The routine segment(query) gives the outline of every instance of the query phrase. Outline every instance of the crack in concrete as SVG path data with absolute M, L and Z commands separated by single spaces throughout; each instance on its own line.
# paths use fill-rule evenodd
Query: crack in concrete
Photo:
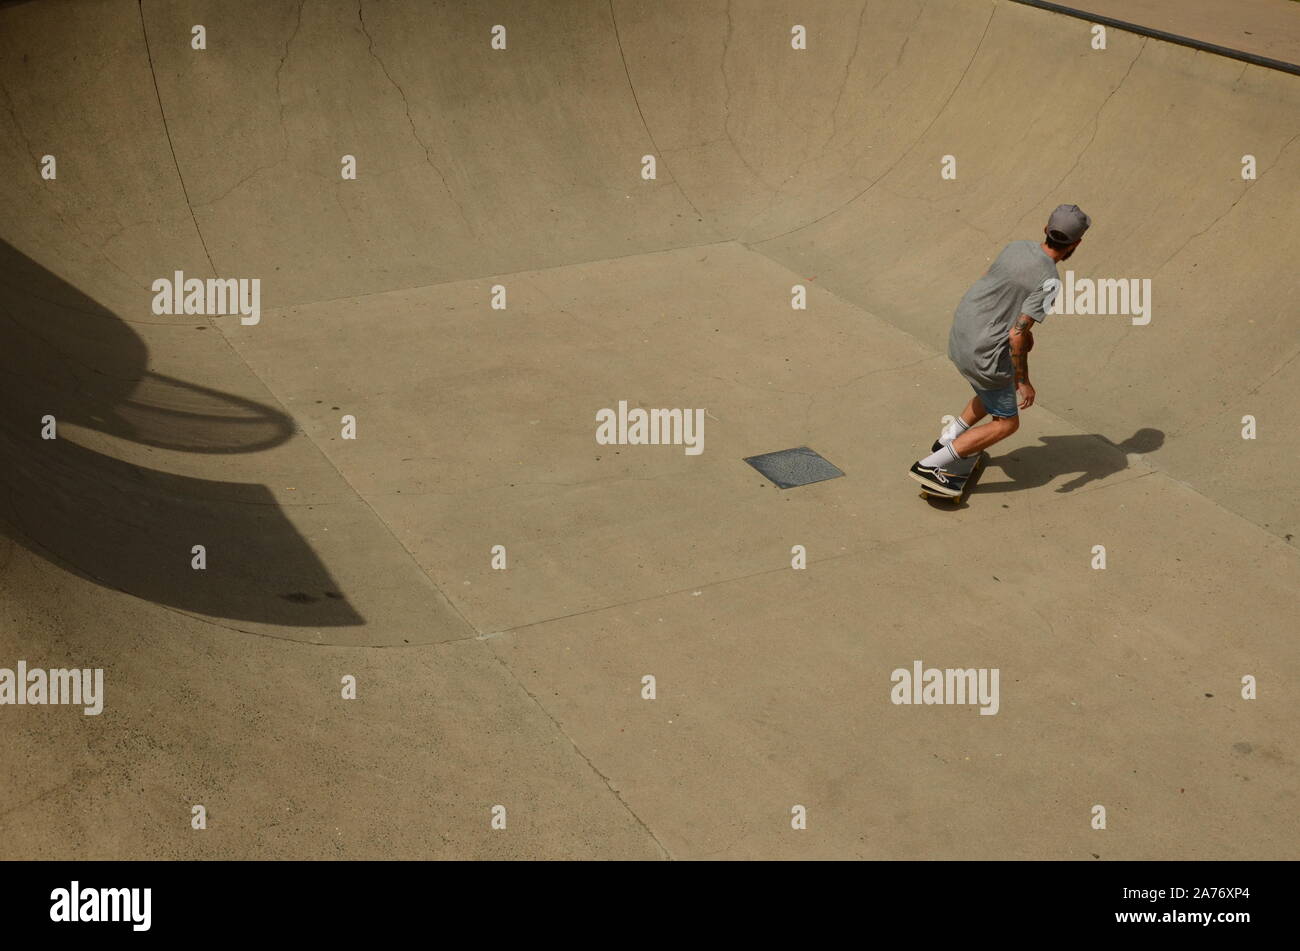
M 1206 234 L 1216 226 L 1249 194 L 1253 186 L 1248 185 L 1234 201 L 1230 204 L 1228 208 L 1203 229 L 1190 236 L 1155 269 L 1155 273 L 1159 273 L 1166 266 L 1194 240 Z M 1300 138 L 1299 132 L 1284 143 L 1272 161 L 1268 165 L 1263 172 L 1259 174 L 1253 184 L 1257 186 L 1270 171 L 1275 168 L 1282 155 Z
M 661 151 L 665 154 L 674 153 L 679 153 L 705 149 L 725 141 L 725 137 L 706 139 L 696 143 L 690 143 L 683 145 L 672 147 L 666 147 Z
M 1154 270 L 1153 275 L 1158 274 L 1194 240 L 1204 235 L 1213 229 L 1236 208 L 1239 203 L 1245 199 L 1251 190 L 1251 186 L 1247 185 L 1225 210 L 1213 219 L 1206 227 L 1190 236 Z M 1257 185 L 1271 169 L 1276 167 L 1281 157 L 1300 136 L 1299 132 L 1285 143 L 1263 173 L 1258 176 L 1254 184 Z M 1118 335 L 1116 342 L 1109 351 L 1106 360 L 1107 365 L 1111 362 L 1120 347 L 1128 337 L 1133 325 L 1130 323 L 1125 326 L 1125 333 Z M 1267 378 L 1254 389 L 1260 388 Z M 1252 393 L 1256 390 L 1251 390 L 1247 393 Z M 1283 368 L 1279 367 L 1275 373 Z
M 886 186 L 878 184 L 877 189 L 895 197 L 908 201 L 924 202 L 931 205 L 951 201 L 946 195 L 939 195 L 931 196 L 906 194 Z M 956 224 L 975 232 L 985 239 L 992 249 L 999 249 L 1003 242 L 996 239 L 986 231 L 974 224 L 969 219 L 955 218 Z
M 749 162 L 744 151 L 740 147 L 731 130 L 731 108 L 732 92 L 726 69 L 726 62 L 734 29 L 731 0 L 727 0 L 725 11 L 727 27 L 719 63 L 719 71 L 723 82 L 725 95 L 723 105 L 724 114 L 723 131 L 741 162 L 759 184 L 771 191 L 777 187 L 769 183 Z
M 871 376 L 882 373 L 896 372 L 913 367 L 926 362 L 946 357 L 946 355 L 937 351 L 907 363 L 888 366 L 871 370 L 840 383 L 828 386 L 826 390 L 832 390 L 849 386 Z
M 115 240 L 128 230 L 148 225 L 156 228 L 167 221 L 168 216 L 129 222 L 118 221 L 118 226 L 101 238 L 101 244 L 106 245 Z
M 980 38 L 968 62 L 942 104 L 937 108 L 932 119 L 912 143 L 899 156 L 893 163 L 865 187 L 840 204 L 814 219 L 788 230 L 745 246 L 757 251 L 756 245 L 772 242 L 813 226 L 838 213 L 861 198 L 900 165 L 915 149 L 944 114 L 978 57 L 998 8 L 993 6 Z
M 478 237 L 466 214 L 464 209 L 449 186 L 443 171 L 433 160 L 430 146 L 426 144 L 419 134 L 411 113 L 409 101 L 403 89 L 394 79 L 383 60 L 374 52 L 374 39 L 369 32 L 364 20 L 363 7 L 364 0 L 358 0 L 358 18 L 361 30 L 368 42 L 368 52 L 378 65 L 389 82 L 401 97 L 407 121 L 410 127 L 412 136 L 418 145 L 423 149 L 426 162 L 438 177 L 446 194 L 455 207 L 462 222 L 470 234 Z
M 925 0 L 921 0 L 916 9 L 916 14 L 908 31 L 904 36 L 903 41 L 898 50 L 892 67 L 884 71 L 867 91 L 868 96 L 874 91 L 901 66 L 903 56 L 908 46 L 913 31 L 923 14 L 925 6 Z
M 15 128 L 19 134 L 29 155 L 39 163 L 40 159 L 32 145 L 23 126 L 19 121 L 13 101 L 4 83 L 0 80 L 0 92 L 3 92 L 8 112 Z
M 181 188 L 196 234 L 204 251 L 212 276 L 216 277 L 219 273 L 216 268 L 198 222 L 179 164 L 162 100 L 152 56 L 143 9 L 143 0 L 137 0 L 138 9 L 145 49 L 163 128 Z
M 289 55 L 292 44 L 302 27 L 302 14 L 307 0 L 300 0 L 297 12 L 297 19 L 293 30 L 285 43 L 284 51 L 278 63 L 274 76 L 275 92 L 278 109 L 278 124 L 281 140 L 281 149 L 279 157 L 274 161 L 255 168 L 217 196 L 197 203 L 198 207 L 211 207 L 219 203 L 259 174 L 283 164 L 287 158 L 289 143 L 284 121 L 285 107 L 281 91 L 281 74 Z
M 575 753 L 586 763 L 588 767 L 605 785 L 609 791 L 649 838 L 660 852 L 662 857 L 671 861 L 674 857 L 648 824 L 637 813 L 614 785 L 608 775 L 598 767 L 560 723 L 541 700 L 525 685 L 512 668 L 498 653 L 489 646 L 485 647 L 518 688 L 525 694 L 551 723 L 556 732 L 568 742 Z M 487 638 L 478 638 L 481 644 Z
M 1138 51 L 1134 56 L 1120 80 L 1105 98 L 1094 114 L 1092 132 L 1088 141 L 1078 153 L 1074 162 L 1061 178 L 1034 203 L 1032 207 L 1037 207 L 1045 201 L 1073 174 L 1080 164 L 1085 154 L 1094 143 L 1099 132 L 1101 124 L 1101 115 L 1112 99 L 1124 85 L 1145 48 L 1147 44 L 1147 38 L 1143 37 Z
M 807 166 L 824 155 L 827 147 L 838 136 L 838 125 L 837 114 L 861 45 L 862 27 L 869 1 L 863 0 L 856 26 L 854 45 L 844 67 L 844 74 L 830 111 L 830 132 L 817 147 L 808 147 L 805 151 L 805 156 L 772 193 L 765 207 L 751 216 L 738 233 L 742 238 L 749 232 L 754 222 L 766 216 L 785 193 L 786 185 L 793 179 L 797 178 Z
M 256 167 L 249 173 L 241 178 L 220 194 L 212 198 L 201 201 L 195 203 L 196 207 L 210 208 L 223 201 L 233 193 L 247 183 L 258 174 L 283 164 L 285 158 L 283 154 L 279 159 L 266 165 Z
M 817 155 L 823 152 L 828 144 L 834 140 L 838 132 L 838 125 L 837 116 L 840 105 L 860 49 L 864 22 L 869 0 L 863 0 L 856 26 L 854 45 L 844 68 L 844 74 L 830 111 L 831 125 L 831 132 L 816 150 Z M 800 169 L 805 165 L 806 161 L 800 165 Z
M 0 813 L 0 821 L 20 811 L 36 804 L 62 791 L 75 784 L 77 788 L 76 795 L 84 793 L 86 781 L 104 773 L 109 767 L 102 767 L 83 771 L 74 771 L 71 777 L 30 799 L 18 803 Z
M 1257 384 L 1245 392 L 1249 395 L 1253 395 L 1274 377 L 1300 356 L 1300 348 L 1296 348 L 1298 349 L 1289 356 L 1274 370 L 1265 377 Z
M 286 41 L 284 52 L 279 61 L 274 75 L 277 104 L 279 108 L 279 124 L 282 138 L 287 150 L 287 138 L 284 127 L 284 102 L 281 93 L 281 74 L 289 55 L 292 44 L 301 30 L 303 10 L 307 0 L 300 0 L 298 7 L 295 27 Z
M 703 223 L 715 236 L 722 237 L 712 225 L 704 217 L 676 178 L 672 176 L 665 158 L 665 151 L 658 146 L 648 124 L 632 81 L 613 6 L 613 0 L 608 0 L 608 7 L 615 38 L 631 95 L 643 127 L 659 162 L 670 176 L 672 184 L 695 214 L 698 223 Z

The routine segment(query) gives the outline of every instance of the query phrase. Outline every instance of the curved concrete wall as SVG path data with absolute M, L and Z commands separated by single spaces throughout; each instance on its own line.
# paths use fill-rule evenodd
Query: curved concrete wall
M 1300 453 L 1293 408 L 1300 389 L 1296 201 L 1300 164 L 1300 79 L 1114 30 L 1096 51 L 1086 23 L 1003 0 L 875 0 L 871 2 L 518 0 L 476 3 L 210 2 L 27 3 L 0 7 L 0 316 L 3 320 L 0 522 L 6 525 L 8 624 L 109 657 L 165 623 L 187 632 L 178 666 L 200 654 L 207 627 L 269 635 L 246 650 L 273 664 L 275 638 L 352 647 L 448 643 L 763 571 L 763 544 L 788 550 L 788 526 L 887 550 L 920 528 L 890 500 L 920 430 L 960 405 L 964 387 L 942 358 L 954 305 L 1006 241 L 1036 237 L 1056 203 L 1077 202 L 1095 222 L 1071 267 L 1079 277 L 1151 279 L 1153 314 L 1145 327 L 1121 317 L 1049 317 L 1032 358 L 1045 434 L 1092 433 L 1107 466 L 1172 478 L 1140 516 L 1103 506 L 1091 514 L 1150 538 L 1214 515 L 1217 537 L 1264 528 L 1271 569 L 1250 579 L 1250 610 L 1273 616 L 1292 570 L 1300 503 L 1286 485 Z M 716 460 L 687 471 L 680 455 L 650 475 L 610 455 L 594 477 L 588 416 L 597 399 L 666 399 L 685 378 L 718 419 Z M 742 455 L 804 443 L 833 446 L 859 479 L 852 500 L 758 508 L 731 483 Z M 152 281 L 174 274 L 262 279 L 262 325 L 152 314 Z M 543 548 L 532 583 L 493 590 L 467 568 L 491 535 L 518 529 Z M 591 806 L 606 831 L 622 855 L 645 846 L 618 807 Z M 345 453 L 336 441 L 339 415 L 361 405 L 368 441 Z M 496 324 L 483 302 L 501 280 L 527 320 Z M 787 297 L 794 279 L 815 288 L 818 306 L 792 319 Z M 599 492 L 600 479 L 634 480 L 646 508 Z M 195 537 L 223 555 L 198 577 L 187 561 Z M 591 547 L 578 567 L 558 556 L 575 537 Z M 1242 443 L 1242 416 L 1253 415 L 1267 438 Z M 691 501 L 682 513 L 663 475 L 680 478 Z M 58 419 L 58 443 L 41 440 L 38 419 Z M 508 25 L 508 50 L 488 46 L 495 23 Z M 1206 551 L 1205 574 L 1240 556 Z M 342 155 L 357 156 L 358 180 L 340 178 Z M 562 822 L 539 853 L 564 853 Z M 808 28 L 808 50 L 791 49 L 792 25 Z M 190 49 L 194 23 L 207 27 L 207 50 Z M 641 179 L 642 155 L 657 157 L 658 179 Z M 57 156 L 57 180 L 40 177 L 43 155 Z M 1258 178 L 1242 180 L 1245 154 L 1256 157 Z M 956 179 L 939 176 L 944 155 L 956 158 Z M 261 760 L 275 789 L 274 748 Z M 1214 588 L 1225 615 L 1237 595 Z M 470 660 L 461 674 L 491 679 Z
M 1154 319 L 1142 328 L 1112 318 L 1053 320 L 1035 362 L 1047 383 L 1042 402 L 1067 418 L 1117 437 L 1157 425 L 1167 442 L 1148 459 L 1243 515 L 1280 533 L 1296 526 L 1295 502 L 1253 489 L 1255 471 L 1280 471 L 1295 459 L 1293 441 L 1226 458 L 1212 450 L 1224 433 L 1295 392 L 1300 335 L 1292 304 L 1298 84 L 1296 78 L 1112 30 L 1105 52 L 1090 49 L 1086 24 L 1006 2 L 824 4 L 794 13 L 779 3 L 590 3 L 506 5 L 166 4 L 29 4 L 6 9 L 4 205 L 9 243 L 151 340 L 155 333 L 177 351 L 157 371 L 241 393 L 240 370 L 216 339 L 178 346 L 174 322 L 148 313 L 148 282 L 168 273 L 261 275 L 268 308 L 733 239 L 776 259 L 940 350 L 955 301 L 1006 240 L 1038 234 L 1046 211 L 1061 199 L 1080 203 L 1097 223 L 1071 267 L 1081 276 L 1151 278 Z M 798 54 L 773 24 L 799 20 L 812 35 L 812 50 Z M 514 42 L 501 54 L 480 42 L 497 19 L 509 19 Z M 50 152 L 62 161 L 57 184 L 39 180 L 36 158 Z M 661 180 L 647 184 L 636 175 L 642 153 L 660 156 Z M 359 155 L 360 180 L 341 182 L 337 169 L 342 153 Z M 209 50 L 197 56 L 186 40 L 193 22 L 209 28 Z M 1257 156 L 1259 180 L 1244 182 L 1238 170 L 1244 153 Z M 937 163 L 949 153 L 959 162 L 956 181 L 940 181 Z

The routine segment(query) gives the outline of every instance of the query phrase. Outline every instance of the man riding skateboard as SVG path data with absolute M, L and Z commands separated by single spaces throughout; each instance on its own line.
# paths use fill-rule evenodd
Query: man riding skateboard
M 986 448 L 1012 435 L 1019 428 L 1018 410 L 1033 406 L 1036 395 L 1028 376 L 1027 356 L 1034 343 L 1032 330 L 1051 307 L 1060 284 L 1056 264 L 1071 257 L 1092 221 L 1077 205 L 1062 205 L 1054 209 L 1044 230 L 1046 240 L 1040 243 L 1028 240 L 1013 242 L 1005 247 L 987 271 L 966 293 L 956 309 L 949 339 L 949 358 L 976 392 L 959 416 L 944 428 L 931 453 L 913 464 L 908 474 L 929 492 L 950 497 L 960 497 L 972 464 Z M 987 415 L 991 420 L 976 426 Z

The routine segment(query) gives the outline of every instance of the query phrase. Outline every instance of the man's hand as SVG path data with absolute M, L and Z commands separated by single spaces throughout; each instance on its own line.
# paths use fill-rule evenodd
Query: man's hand
M 1019 409 L 1026 409 L 1033 405 L 1036 397 L 1036 392 L 1033 386 L 1027 381 L 1019 381 L 1016 386 Z

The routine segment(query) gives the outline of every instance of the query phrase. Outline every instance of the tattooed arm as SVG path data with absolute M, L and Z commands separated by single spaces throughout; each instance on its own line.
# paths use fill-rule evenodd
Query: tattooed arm
M 1020 400 L 1020 408 L 1027 408 L 1033 404 L 1035 397 L 1035 391 L 1029 380 L 1027 356 L 1034 343 L 1032 331 L 1034 320 L 1025 314 L 1020 314 L 1016 319 L 1009 334 L 1011 360 L 1015 375 L 1015 382 Z

